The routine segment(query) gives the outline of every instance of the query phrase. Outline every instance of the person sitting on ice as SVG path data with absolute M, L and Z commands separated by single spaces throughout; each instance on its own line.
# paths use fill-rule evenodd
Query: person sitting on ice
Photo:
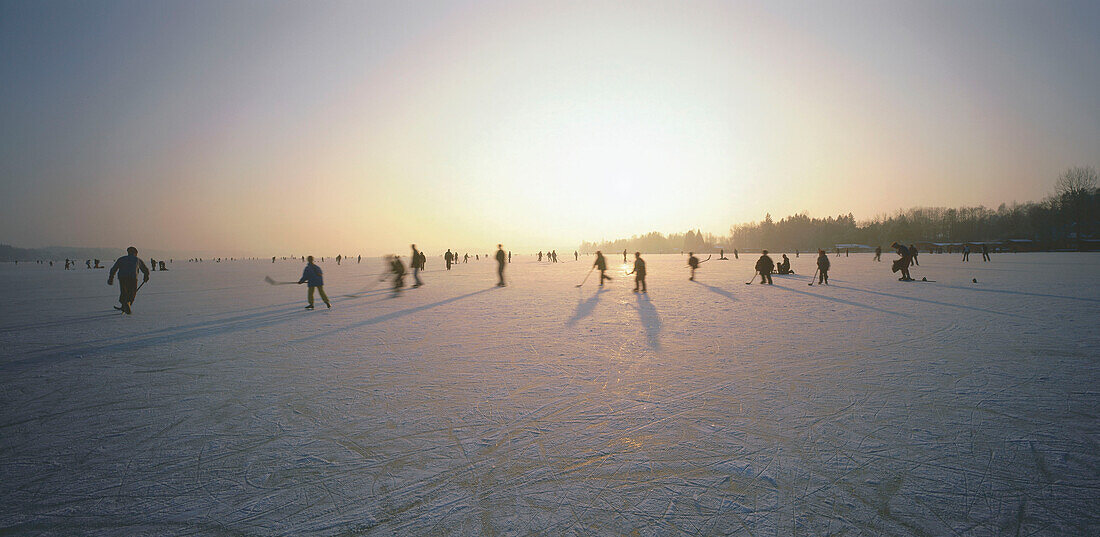
M 777 274 L 784 275 L 793 274 L 790 261 L 786 254 L 782 254 L 782 259 L 776 268 Z
M 162 271 L 166 271 L 168 270 L 165 265 L 165 261 L 161 260 L 158 261 L 159 265 L 159 270 Z

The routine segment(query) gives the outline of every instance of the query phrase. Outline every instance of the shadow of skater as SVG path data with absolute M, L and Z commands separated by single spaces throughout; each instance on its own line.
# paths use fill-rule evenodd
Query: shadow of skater
M 640 294 L 636 296 L 637 304 L 637 309 L 640 320 L 646 332 L 647 344 L 654 349 L 660 349 L 660 344 L 659 337 L 661 329 L 661 322 L 657 311 L 649 299 L 647 295 Z
M 567 326 L 573 326 L 580 320 L 590 315 L 598 304 L 600 297 L 607 290 L 600 288 L 590 298 L 579 302 L 573 315 L 566 323 Z
M 296 343 L 308 341 L 325 337 L 341 332 L 353 329 L 385 322 L 423 311 L 442 306 L 487 292 L 494 288 L 487 288 L 480 290 L 442 300 L 437 302 L 409 308 L 388 313 L 345 326 L 332 329 L 325 332 L 308 336 L 292 341 L 292 343 Z
M 694 283 L 701 286 L 705 288 L 709 291 L 722 296 L 732 301 L 738 301 L 738 299 L 730 292 L 724 289 L 702 283 L 697 281 L 691 280 Z

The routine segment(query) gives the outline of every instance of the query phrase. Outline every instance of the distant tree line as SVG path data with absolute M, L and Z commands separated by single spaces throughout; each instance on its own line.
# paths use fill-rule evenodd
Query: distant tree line
M 728 237 L 691 231 L 683 234 L 664 235 L 656 232 L 620 240 L 582 243 L 582 251 L 618 252 L 624 250 L 657 253 L 674 253 L 682 251 L 717 252 L 719 248 L 755 250 L 764 248 L 780 251 L 828 249 L 838 244 L 859 244 L 885 247 L 895 240 L 904 243 L 951 243 L 998 242 L 1014 239 L 1031 241 L 1034 249 L 1096 249 L 1100 222 L 1100 192 L 1097 188 L 1097 171 L 1091 167 L 1075 167 L 1065 171 L 1056 181 L 1056 192 L 1042 201 L 1008 205 L 1002 203 L 996 210 L 984 207 L 940 208 L 912 208 L 858 223 L 851 213 L 834 217 L 814 218 L 802 213 L 774 221 L 769 213 L 763 221 L 732 226 Z

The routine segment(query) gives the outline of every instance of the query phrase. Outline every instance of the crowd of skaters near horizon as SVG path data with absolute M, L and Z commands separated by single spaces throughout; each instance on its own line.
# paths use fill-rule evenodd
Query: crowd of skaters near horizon
M 149 272 L 167 270 L 172 261 L 150 259 L 149 266 L 136 257 L 136 247 L 128 247 L 126 256 L 119 257 L 111 268 L 108 284 L 112 286 L 115 273 L 119 274 L 120 292 L 118 310 L 129 315 L 139 287 L 149 280 Z M 283 256 L 282 260 L 300 260 L 307 263 L 299 283 L 310 283 L 307 298 L 307 309 L 313 309 L 313 294 L 318 293 L 330 309 L 331 303 L 323 289 L 323 273 L 313 256 Z M 771 258 L 767 250 L 763 250 L 755 265 L 753 279 L 746 283 L 751 284 L 759 275 L 761 284 L 773 285 L 772 275 L 794 274 L 789 257 L 784 253 L 778 266 Z M 899 257 L 892 262 L 891 271 L 901 273 L 900 281 L 915 281 L 910 272 L 910 267 L 919 265 L 917 247 L 893 242 L 891 246 Z M 386 266 L 382 278 L 393 278 L 394 297 L 398 295 L 404 286 L 405 264 L 398 255 L 392 254 L 384 257 Z M 646 266 L 640 252 L 634 252 L 634 266 L 627 275 L 635 275 L 634 292 L 646 293 Z M 425 268 L 427 257 L 423 251 L 418 250 L 414 243 L 409 268 L 413 270 L 414 289 L 423 285 L 420 274 Z M 819 249 L 816 268 L 810 282 L 828 285 L 829 260 L 825 249 Z M 504 250 L 499 244 L 493 259 L 497 263 L 498 287 L 506 286 L 504 275 L 505 266 L 512 262 L 512 252 Z M 600 269 L 600 286 L 613 279 L 606 275 L 606 259 L 598 249 L 592 270 Z M 693 281 L 702 261 L 695 257 L 694 252 L 688 252 L 689 281 Z M 443 255 L 447 270 L 459 262 L 460 256 L 449 248 Z M 558 262 L 556 249 L 535 254 L 537 261 Z M 210 260 L 216 263 L 259 259 L 254 257 L 238 258 L 215 257 Z M 87 269 L 104 269 L 99 259 L 89 259 L 84 262 Z M 983 263 L 991 260 L 988 244 L 980 244 Z M 958 251 L 962 253 L 962 262 L 969 262 L 970 245 L 966 244 Z M 75 270 L 79 261 L 65 258 L 64 270 Z M 875 247 L 872 261 L 881 262 L 882 247 Z M 339 254 L 334 258 L 338 265 L 353 258 Z M 474 254 L 475 261 L 490 258 L 489 254 Z M 470 253 L 462 253 L 461 263 L 469 263 Z M 145 275 L 140 285 L 135 282 L 139 270 Z M 208 259 L 189 258 L 187 262 L 202 263 Z M 719 249 L 719 260 L 728 260 L 723 249 Z M 47 264 L 52 267 L 53 261 L 36 260 L 35 264 Z M 739 259 L 739 249 L 732 249 L 734 259 Z M 627 263 L 628 251 L 623 249 L 623 263 Z M 354 257 L 356 264 L 362 263 L 362 255 Z M 579 261 L 579 252 L 574 250 L 574 260 Z M 272 255 L 271 262 L 275 263 L 280 257 Z M 932 253 L 945 253 L 942 248 Z M 833 250 L 840 256 L 840 247 Z M 796 259 L 801 251 L 795 250 Z
M 132 304 L 141 285 L 148 282 L 150 270 L 141 259 L 136 257 L 137 249 L 131 246 L 127 250 L 127 255 L 118 258 L 110 271 L 107 285 L 113 285 L 114 276 L 118 273 L 120 289 L 119 304 L 115 308 L 126 314 L 132 314 Z M 300 256 L 301 261 L 307 263 L 297 284 L 308 284 L 306 309 L 314 309 L 314 295 L 318 294 L 329 309 L 332 305 L 323 288 L 323 270 L 316 264 L 313 256 Z M 784 253 L 778 266 L 770 256 L 768 250 L 762 250 L 754 266 L 754 276 L 747 284 L 751 284 L 759 275 L 761 284 L 774 285 L 772 275 L 795 275 L 789 257 Z M 916 264 L 917 250 L 913 245 L 906 246 L 894 241 L 891 245 L 899 256 L 892 264 L 892 272 L 902 272 L 899 281 L 914 281 L 908 268 Z M 378 280 L 392 278 L 394 297 L 398 296 L 404 287 L 405 265 L 398 254 L 384 256 L 386 269 Z M 647 293 L 646 264 L 640 252 L 634 252 L 633 268 L 627 275 L 635 275 L 634 293 Z M 419 273 L 426 267 L 426 254 L 411 244 L 410 267 L 413 271 L 414 289 L 424 285 Z M 828 273 L 831 265 L 825 250 L 820 248 L 816 262 L 816 269 L 810 283 L 828 284 Z M 512 262 L 512 253 L 499 244 L 493 258 L 497 265 L 498 287 L 506 286 L 504 274 L 506 265 Z M 603 252 L 597 249 L 591 271 L 600 269 L 599 287 L 613 279 L 606 275 L 607 265 Z M 700 261 L 693 252 L 688 252 L 689 281 L 695 281 L 696 272 L 706 260 Z M 448 271 L 460 258 L 449 249 L 443 255 Z M 551 249 L 545 256 L 548 262 L 557 263 L 557 252 Z M 881 247 L 876 247 L 872 261 L 881 263 Z M 990 261 L 988 246 L 982 245 L 983 261 Z M 335 258 L 337 265 L 352 258 L 339 254 Z M 963 250 L 963 262 L 969 261 L 969 246 Z M 142 284 L 136 282 L 138 270 L 145 274 Z M 235 261 L 238 258 L 214 258 L 214 262 Z M 728 260 L 723 249 L 719 249 L 719 260 Z M 540 263 L 545 255 L 540 250 L 536 257 Z M 165 261 L 161 260 L 159 266 L 161 271 L 166 271 Z M 469 254 L 462 255 L 463 263 L 469 263 Z M 156 270 L 158 262 L 151 258 L 150 265 Z M 76 263 L 66 259 L 66 270 Z M 188 262 L 203 262 L 203 258 L 192 258 Z M 739 260 L 739 250 L 733 249 L 734 258 Z M 94 268 L 103 268 L 97 258 Z M 86 266 L 93 269 L 92 260 L 87 260 Z M 629 251 L 623 250 L 624 264 Z M 575 261 L 579 259 L 579 251 L 574 251 Z M 355 259 L 357 264 L 363 260 L 359 254 Z M 271 256 L 272 264 L 279 256 Z M 475 261 L 482 257 L 475 253 Z M 796 259 L 801 251 L 795 250 Z M 283 257 L 285 261 L 294 257 Z

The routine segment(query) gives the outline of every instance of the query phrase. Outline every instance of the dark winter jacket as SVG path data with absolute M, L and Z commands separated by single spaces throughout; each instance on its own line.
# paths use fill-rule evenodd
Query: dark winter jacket
M 144 274 L 144 279 L 148 280 L 149 274 L 149 270 L 145 263 L 138 257 L 131 255 L 127 255 L 118 258 L 110 270 L 109 277 L 113 278 L 117 274 L 119 278 L 137 278 L 138 269 Z
M 896 250 L 899 256 L 901 256 L 902 266 L 907 267 L 912 264 L 912 253 L 909 248 L 903 245 L 899 245 Z
M 499 265 L 503 266 L 506 262 L 506 255 L 503 250 L 498 250 L 496 253 L 496 261 L 497 261 Z
M 688 263 L 688 265 L 692 268 L 697 268 L 699 265 L 699 260 L 697 257 L 693 256 L 689 256 Z
M 593 266 L 602 271 L 606 271 L 606 261 L 604 257 L 601 253 L 598 253 Z
M 820 271 L 825 272 L 829 270 L 830 266 L 830 262 L 827 255 L 823 253 L 818 256 L 817 261 L 817 266 Z
M 391 263 L 391 270 L 396 276 L 400 277 L 404 275 L 406 271 L 404 264 L 399 258 L 395 257 Z
M 304 269 L 301 278 L 298 283 L 308 283 L 308 287 L 318 287 L 323 286 L 323 273 L 319 266 L 310 262 Z
M 635 260 L 634 265 L 634 269 L 633 271 L 637 279 L 638 278 L 643 278 L 646 274 L 646 268 L 644 260 L 639 257 Z
M 755 269 L 760 273 L 769 274 L 773 271 L 774 267 L 774 262 L 769 256 L 765 254 L 760 257 L 755 266 Z

